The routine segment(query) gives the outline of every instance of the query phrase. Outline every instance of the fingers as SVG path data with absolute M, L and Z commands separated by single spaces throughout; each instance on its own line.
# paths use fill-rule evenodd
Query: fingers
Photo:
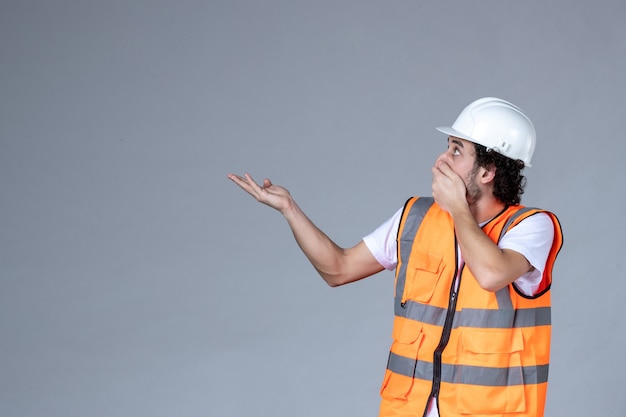
M 234 174 L 228 174 L 228 178 L 230 179 L 243 189 L 249 193 L 254 195 L 259 188 L 257 184 L 254 181 L 250 174 L 246 173 L 244 177 Z
M 436 165 L 431 168 L 432 174 L 432 183 L 434 187 L 437 183 L 448 182 L 452 177 L 447 173 L 442 170 L 439 166 L 439 164 Z
M 245 189 L 248 185 L 248 180 L 245 178 L 235 174 L 229 173 L 227 177 L 241 187 Z
M 435 177 L 442 174 L 440 170 L 437 166 L 433 166 L 431 169 L 431 170 L 433 177 L 433 182 L 435 178 Z
M 440 172 L 449 177 L 456 175 L 456 174 L 448 164 L 444 161 L 438 161 L 433 169 L 435 169 Z
M 272 184 L 270 180 L 266 178 L 264 180 L 262 185 L 258 185 L 254 179 L 253 179 L 249 173 L 246 173 L 245 175 L 248 183 L 253 190 L 257 193 L 257 197 L 260 197 L 261 193 L 263 193 L 268 188 L 272 186 Z
M 451 190 L 464 183 L 460 176 L 444 161 L 438 161 L 432 168 L 432 186 L 433 194 L 437 194 L 439 192 L 447 192 L 447 190 Z
M 262 185 L 258 185 L 251 175 L 249 173 L 245 173 L 243 177 L 235 174 L 230 173 L 226 176 L 248 193 L 255 198 L 260 201 L 261 197 L 265 190 L 265 189 L 273 185 L 269 179 L 265 179 Z

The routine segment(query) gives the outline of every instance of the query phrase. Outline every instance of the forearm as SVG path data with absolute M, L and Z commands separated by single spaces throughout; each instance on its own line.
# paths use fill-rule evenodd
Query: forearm
M 503 250 L 486 235 L 478 225 L 469 211 L 461 210 L 453 214 L 457 238 L 464 261 L 482 288 L 489 291 L 496 291 L 507 285 L 525 273 L 530 267 L 525 258 L 516 252 Z
M 349 281 L 344 261 L 346 253 L 345 249 L 338 246 L 310 220 L 295 202 L 291 200 L 290 204 L 281 212 L 287 221 L 299 246 L 305 255 L 324 280 L 331 286 L 337 286 Z

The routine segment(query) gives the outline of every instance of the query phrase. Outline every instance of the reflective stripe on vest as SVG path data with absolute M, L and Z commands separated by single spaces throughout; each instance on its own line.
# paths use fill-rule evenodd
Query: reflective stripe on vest
M 519 368 L 494 368 L 460 365 L 456 365 L 442 364 L 442 373 L 441 378 L 442 382 L 466 384 L 474 384 L 488 386 L 502 386 L 528 384 L 538 384 L 547 382 L 548 376 L 549 365 L 530 366 Z M 391 351 L 388 362 L 388 369 L 393 372 L 410 377 L 431 381 L 433 372 L 433 363 L 420 360 L 415 360 L 397 355 Z
M 505 310 L 487 310 L 466 308 L 460 311 L 457 311 L 453 320 L 452 328 L 465 327 L 498 328 L 516 328 L 542 326 L 551 324 L 551 312 L 549 307 L 542 307 L 514 310 L 512 308 Z M 408 300 L 402 305 L 397 298 L 394 308 L 396 316 L 418 321 L 437 326 L 443 326 L 447 312 L 447 308 L 432 306 Z M 509 306 L 511 302 L 510 297 L 508 298 Z M 506 296 L 510 296 L 507 292 Z

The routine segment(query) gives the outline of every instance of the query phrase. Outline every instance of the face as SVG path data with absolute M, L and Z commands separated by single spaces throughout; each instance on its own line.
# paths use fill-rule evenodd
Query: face
M 448 139 L 448 147 L 446 151 L 439 155 L 437 162 L 442 161 L 448 164 L 454 172 L 462 178 L 466 184 L 468 202 L 471 203 L 478 200 L 482 194 L 482 191 L 477 180 L 479 168 L 475 164 L 475 148 L 473 143 L 456 137 L 450 136 Z

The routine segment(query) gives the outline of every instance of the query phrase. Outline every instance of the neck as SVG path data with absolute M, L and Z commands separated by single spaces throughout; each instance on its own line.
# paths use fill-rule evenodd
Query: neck
M 493 197 L 483 197 L 469 206 L 471 212 L 477 223 L 480 224 L 489 221 L 503 211 L 506 205 Z

